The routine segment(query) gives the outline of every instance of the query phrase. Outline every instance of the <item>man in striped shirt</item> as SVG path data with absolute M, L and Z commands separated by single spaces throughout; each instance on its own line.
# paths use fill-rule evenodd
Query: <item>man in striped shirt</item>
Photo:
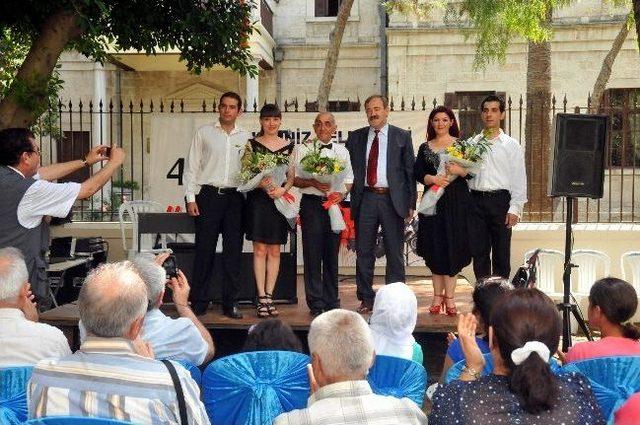
M 45 360 L 37 363 L 28 387 L 29 418 L 72 415 L 109 418 L 147 424 L 172 424 L 181 423 L 176 391 L 169 371 L 162 362 L 154 360 L 151 346 L 138 338 L 147 307 L 147 294 L 145 285 L 129 262 L 104 265 L 93 271 L 87 278 L 81 290 L 78 302 L 81 319 L 87 331 L 87 338 L 76 353 L 57 360 Z M 186 370 L 176 363 L 175 367 L 184 395 L 188 424 L 198 425 L 210 423 L 199 397 L 199 389 Z

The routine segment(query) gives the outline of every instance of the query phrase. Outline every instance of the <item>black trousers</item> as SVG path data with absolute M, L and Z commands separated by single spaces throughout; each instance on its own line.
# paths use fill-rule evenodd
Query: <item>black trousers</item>
M 359 215 L 356 219 L 356 269 L 357 299 L 371 304 L 376 296 L 372 288 L 375 262 L 375 251 L 376 237 L 380 226 L 382 226 L 386 264 L 385 280 L 386 284 L 405 280 L 405 270 L 403 258 L 404 238 L 404 218 L 399 216 L 395 210 L 389 194 L 379 194 L 365 191 L 360 204 Z
M 469 215 L 469 238 L 470 248 L 473 259 L 473 266 L 476 279 L 497 275 L 509 279 L 510 271 L 510 251 L 512 230 L 505 225 L 506 215 L 509 209 L 509 204 L 511 197 L 507 189 L 493 192 L 487 192 L 471 191 L 471 211 Z
M 196 199 L 200 214 L 195 219 L 195 251 L 194 274 L 190 296 L 191 302 L 195 305 L 208 304 L 213 298 L 213 273 L 218 271 L 214 271 L 214 262 L 218 237 L 222 233 L 223 251 L 223 278 L 222 296 L 223 306 L 230 306 L 236 302 L 240 287 L 241 260 L 243 241 L 243 227 L 242 222 L 244 202 L 244 196 L 238 192 L 220 194 L 210 186 L 203 186 Z
M 339 307 L 338 290 L 338 254 L 340 238 L 340 234 L 332 232 L 328 214 L 322 205 L 323 201 L 320 197 L 309 195 L 303 195 L 301 200 L 300 213 L 302 236 L 304 271 L 304 278 L 306 299 L 309 309 L 313 311 L 328 310 Z

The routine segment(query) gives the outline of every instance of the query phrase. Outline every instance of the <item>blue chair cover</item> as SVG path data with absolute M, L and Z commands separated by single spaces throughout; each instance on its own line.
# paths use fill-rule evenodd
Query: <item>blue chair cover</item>
M 50 416 L 52 417 L 47 417 L 32 419 L 24 423 L 24 425 L 85 425 L 83 424 L 92 425 L 132 425 L 132 423 L 128 422 L 105 418 L 69 416 Z
M 212 424 L 216 425 L 271 424 L 279 414 L 293 410 L 306 407 L 310 391 L 306 366 L 310 363 L 310 358 L 306 355 L 294 352 L 282 351 L 258 351 L 237 354 L 218 359 L 207 367 L 202 378 L 202 394 L 205 407 Z
M 189 372 L 191 376 L 198 385 L 199 386 L 201 385 L 202 375 L 202 373 L 198 366 L 184 360 L 178 360 L 177 362 L 183 366 Z
M 0 424 L 9 425 L 20 424 L 27 419 L 27 385 L 33 370 L 33 366 L 19 366 L 0 369 Z
M 615 411 L 623 405 L 629 397 L 640 390 L 640 356 L 616 356 L 614 357 L 603 357 L 579 361 L 567 364 L 562 368 L 562 372 L 579 372 L 589 379 L 591 386 L 601 408 L 604 417 L 609 423 L 613 423 Z
M 407 359 L 381 355 L 376 355 L 374 363 L 368 374 L 367 379 L 372 388 L 373 392 L 377 394 L 393 396 L 399 398 L 407 397 L 413 401 L 419 406 L 422 406 L 424 399 L 428 377 L 427 372 L 421 364 Z
M 445 383 L 447 384 L 454 380 L 458 380 L 466 364 L 466 360 L 462 360 L 452 365 L 448 370 L 445 376 Z M 485 366 L 481 374 L 483 376 L 487 375 L 493 372 L 494 365 L 493 364 L 493 359 L 490 353 L 488 353 L 483 355 L 485 362 Z M 556 374 L 560 372 L 561 368 L 559 364 L 555 358 L 551 358 L 550 363 L 551 370 Z

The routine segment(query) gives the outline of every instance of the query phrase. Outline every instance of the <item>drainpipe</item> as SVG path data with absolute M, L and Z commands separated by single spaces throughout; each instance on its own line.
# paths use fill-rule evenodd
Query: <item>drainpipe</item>
M 388 50 L 386 30 L 388 23 L 388 15 L 383 5 L 379 3 L 378 7 L 379 17 L 379 27 L 380 73 L 380 93 L 385 96 L 388 96 Z

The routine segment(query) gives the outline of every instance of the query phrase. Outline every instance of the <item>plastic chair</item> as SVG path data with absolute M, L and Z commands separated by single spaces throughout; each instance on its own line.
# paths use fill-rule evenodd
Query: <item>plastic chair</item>
M 18 366 L 14 367 L 9 367 L 0 369 L 0 424 L 7 425 L 20 424 L 27 419 L 27 385 L 33 370 L 33 366 Z
M 405 397 L 411 399 L 419 406 L 423 405 L 428 378 L 427 372 L 423 366 L 416 362 L 402 358 L 380 355 L 376 355 L 374 363 L 368 374 L 367 379 L 374 393 L 382 395 L 387 395 L 399 398 Z
M 592 285 L 598 279 L 610 275 L 611 261 L 609 256 L 603 252 L 595 250 L 585 249 L 572 250 L 572 262 L 579 267 L 571 275 L 577 278 L 577 285 L 574 286 L 575 293 L 584 296 L 588 296 Z
M 620 407 L 635 393 L 640 391 L 640 356 L 617 356 L 613 357 L 604 357 L 585 360 L 569 363 L 562 368 L 562 372 L 579 372 L 589 379 L 594 394 L 601 408 L 604 418 L 613 424 L 614 412 Z
M 47 417 L 32 419 L 24 423 L 24 425 L 85 425 L 83 424 L 92 425 L 132 425 L 132 423 L 108 418 L 87 417 L 71 416 L 50 416 L 52 417 Z
M 184 360 L 177 360 L 177 363 L 181 364 L 190 374 L 192 378 L 197 384 L 199 386 L 201 385 L 202 375 L 202 373 L 198 366 Z
M 445 383 L 447 384 L 453 381 L 458 380 L 462 371 L 466 365 L 466 361 L 464 359 L 457 362 L 450 367 L 447 372 L 445 376 Z M 485 362 L 485 366 L 481 373 L 481 377 L 487 375 L 493 372 L 494 365 L 493 364 L 493 359 L 490 353 L 488 353 L 483 355 Z M 560 373 L 562 369 L 560 365 L 555 358 L 550 358 L 550 366 L 553 373 Z
M 161 243 L 162 249 L 157 250 L 153 249 L 153 244 L 152 235 L 142 235 L 140 241 L 140 245 L 145 245 L 146 247 L 138 246 L 138 214 L 143 213 L 162 212 L 160 204 L 154 201 L 136 200 L 132 201 L 126 201 L 121 204 L 118 210 L 119 218 L 119 222 L 124 252 L 128 252 L 128 258 L 131 259 L 139 252 L 146 252 L 159 253 L 167 250 L 166 239 L 166 235 L 161 235 Z M 131 249 L 127 248 L 126 238 L 124 225 L 126 215 L 128 215 L 132 224 L 132 244 Z
M 631 251 L 624 253 L 621 257 L 620 263 L 621 269 L 622 279 L 627 281 L 627 265 L 630 269 L 631 273 L 631 280 L 630 282 L 638 294 L 640 294 L 640 251 Z
M 306 407 L 310 391 L 306 365 L 310 363 L 310 358 L 306 355 L 294 352 L 282 351 L 258 351 L 237 354 L 218 359 L 207 367 L 202 378 L 202 397 L 208 415 L 212 423 L 218 425 L 271 424 L 279 414 Z
M 561 272 L 564 261 L 564 254 L 558 250 L 548 249 L 539 249 L 539 251 L 536 263 L 537 272 L 536 287 L 550 297 L 559 297 L 563 293 L 556 290 L 557 275 L 562 273 Z M 536 252 L 536 249 L 527 252 L 524 256 L 524 263 Z

